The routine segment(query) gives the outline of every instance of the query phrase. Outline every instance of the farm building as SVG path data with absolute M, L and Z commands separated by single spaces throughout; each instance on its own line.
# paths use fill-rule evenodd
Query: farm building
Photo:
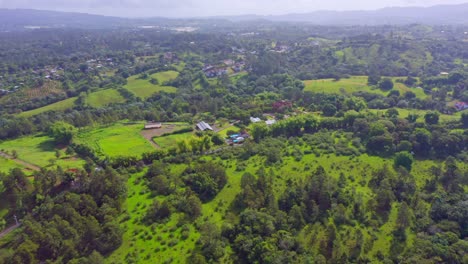
M 209 130 L 213 131 L 213 129 L 210 125 L 203 121 L 200 122 L 196 124 L 198 125 L 196 125 L 199 130 L 202 131 Z
M 160 123 L 149 123 L 145 124 L 144 130 L 145 129 L 158 129 L 162 127 L 162 124 Z

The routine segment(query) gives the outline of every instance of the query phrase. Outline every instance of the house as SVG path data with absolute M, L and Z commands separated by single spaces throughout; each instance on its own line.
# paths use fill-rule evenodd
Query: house
M 459 102 L 455 104 L 455 108 L 459 111 L 462 111 L 468 109 L 468 103 L 463 102 Z
M 145 124 L 145 125 L 144 129 L 148 129 L 146 130 L 153 129 L 158 129 L 162 127 L 162 124 L 160 123 L 152 123 L 154 122 L 150 123 Z
M 196 124 L 198 125 L 196 125 L 199 130 L 202 131 L 209 130 L 213 131 L 213 129 L 210 125 L 203 121 L 200 122 Z
M 206 77 L 211 78 L 217 77 L 228 74 L 228 69 L 224 67 L 217 67 L 219 68 L 213 67 L 206 67 L 204 71 Z
M 276 123 L 276 120 L 272 119 L 273 120 L 268 120 L 265 122 L 268 126 L 272 125 Z
M 447 76 L 450 74 L 447 72 L 441 72 L 440 75 L 443 76 Z
M 231 59 L 227 59 L 222 62 L 227 66 L 231 66 L 235 64 L 235 62 Z
M 257 123 L 261 121 L 261 119 L 257 117 L 250 117 L 250 121 L 253 123 Z

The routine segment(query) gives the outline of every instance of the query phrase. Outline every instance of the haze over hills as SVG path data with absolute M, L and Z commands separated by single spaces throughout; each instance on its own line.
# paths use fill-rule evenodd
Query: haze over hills
M 364 25 L 405 24 L 417 23 L 424 24 L 439 24 L 468 25 L 468 3 L 457 5 L 441 5 L 429 7 L 393 7 L 370 11 L 316 11 L 308 13 L 267 16 L 255 15 L 209 17 L 196 17 L 190 18 L 190 21 L 205 21 L 208 19 L 221 19 L 233 22 L 259 20 L 278 22 L 305 22 L 320 25 Z M 0 9 L 0 31 L 4 31 L 19 30 L 27 28 L 47 27 L 58 28 L 108 28 L 131 27 L 147 25 L 174 24 L 185 20 L 180 19 L 158 18 L 126 18 L 78 13 L 47 11 L 28 9 Z

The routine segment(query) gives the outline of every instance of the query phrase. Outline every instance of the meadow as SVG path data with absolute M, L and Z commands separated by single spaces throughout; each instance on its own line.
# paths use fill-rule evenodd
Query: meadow
M 165 91 L 163 92 L 174 93 L 178 90 L 174 87 L 168 86 L 162 86 L 166 82 L 175 79 L 180 74 L 175 71 L 167 71 L 165 72 L 161 72 L 150 75 L 147 79 L 141 79 L 139 75 L 130 76 L 127 80 L 127 83 L 124 87 L 135 94 L 137 96 L 141 98 L 145 99 L 149 97 L 158 92 Z M 151 78 L 158 79 L 159 84 L 155 85 L 150 82 Z
M 53 111 L 63 111 L 68 109 L 73 108 L 75 102 L 77 98 L 76 97 L 72 97 L 46 106 L 35 109 L 28 111 L 23 112 L 19 114 L 18 115 L 18 116 L 23 117 L 29 117 L 43 113 Z
M 187 133 L 176 134 L 164 136 L 156 137 L 153 138 L 153 141 L 160 147 L 164 149 L 165 148 L 175 147 L 177 143 L 178 142 L 186 139 L 190 139 L 194 134 L 191 132 L 185 132 Z
M 60 166 L 64 169 L 75 168 L 80 168 L 84 165 L 84 161 L 74 156 L 69 156 L 65 154 L 65 150 L 56 145 L 51 137 L 43 135 L 38 135 L 34 136 L 29 136 L 7 141 L 0 143 L 0 150 L 10 153 L 16 151 L 18 155 L 18 159 L 22 160 L 28 163 L 42 167 L 47 167 L 52 165 L 56 165 Z M 60 157 L 56 158 L 56 151 L 60 152 Z
M 101 91 L 95 92 L 88 95 L 87 99 L 87 103 L 92 107 L 93 107 L 97 108 L 106 106 L 115 103 L 122 103 L 126 102 L 125 98 L 116 90 L 112 89 L 107 89 Z
M 372 93 L 380 94 L 386 96 L 388 95 L 389 91 L 384 91 L 378 88 L 371 87 L 367 85 L 368 76 L 353 76 L 346 79 L 341 79 L 337 81 L 333 79 L 328 79 L 310 80 L 304 81 L 305 87 L 304 91 L 339 94 L 346 93 L 351 94 L 360 91 L 364 91 Z M 423 99 L 427 97 L 427 96 L 422 89 L 408 87 L 404 84 L 395 82 L 397 79 L 401 79 L 405 77 L 392 77 L 394 84 L 394 89 L 400 91 L 400 94 L 403 94 L 408 91 L 415 93 L 418 98 Z
M 120 94 L 117 90 L 111 89 L 103 90 L 91 93 L 88 95 L 86 100 L 89 106 L 97 108 L 106 106 L 110 104 L 117 103 L 124 103 L 126 100 Z M 43 113 L 53 111 L 63 111 L 74 107 L 77 97 L 73 97 L 49 105 L 28 111 L 23 112 L 17 115 L 23 117 L 29 117 Z
M 418 117 L 417 121 L 422 122 L 424 121 L 424 115 L 430 111 L 426 110 L 412 109 L 394 108 L 399 112 L 399 118 L 405 118 L 409 116 L 409 114 L 414 114 L 418 115 Z M 460 120 L 461 115 L 460 113 L 456 113 L 452 115 L 442 114 L 441 113 L 439 118 L 441 122 L 445 122 L 454 121 Z M 372 109 L 368 109 L 368 111 L 379 115 L 380 116 L 384 116 L 387 110 Z
M 140 133 L 144 126 L 144 122 L 140 122 L 128 124 L 123 122 L 120 122 L 113 125 L 94 128 L 88 128 L 80 131 L 75 138 L 75 142 L 89 146 L 91 148 L 101 155 L 105 155 L 110 157 L 123 156 L 134 156 L 141 157 L 142 153 L 154 151 L 154 147 Z

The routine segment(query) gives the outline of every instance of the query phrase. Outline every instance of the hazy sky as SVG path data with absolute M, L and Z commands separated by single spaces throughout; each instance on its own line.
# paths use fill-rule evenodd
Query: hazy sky
M 398 6 L 428 6 L 440 4 L 456 4 L 468 2 L 467 0 L 363 0 L 0 0 L 0 8 L 26 8 L 67 11 L 72 11 L 119 16 L 133 17 L 142 16 L 186 17 L 228 15 L 253 14 L 269 15 L 270 14 L 301 13 L 318 10 L 362 10 L 377 9 L 385 7 Z

